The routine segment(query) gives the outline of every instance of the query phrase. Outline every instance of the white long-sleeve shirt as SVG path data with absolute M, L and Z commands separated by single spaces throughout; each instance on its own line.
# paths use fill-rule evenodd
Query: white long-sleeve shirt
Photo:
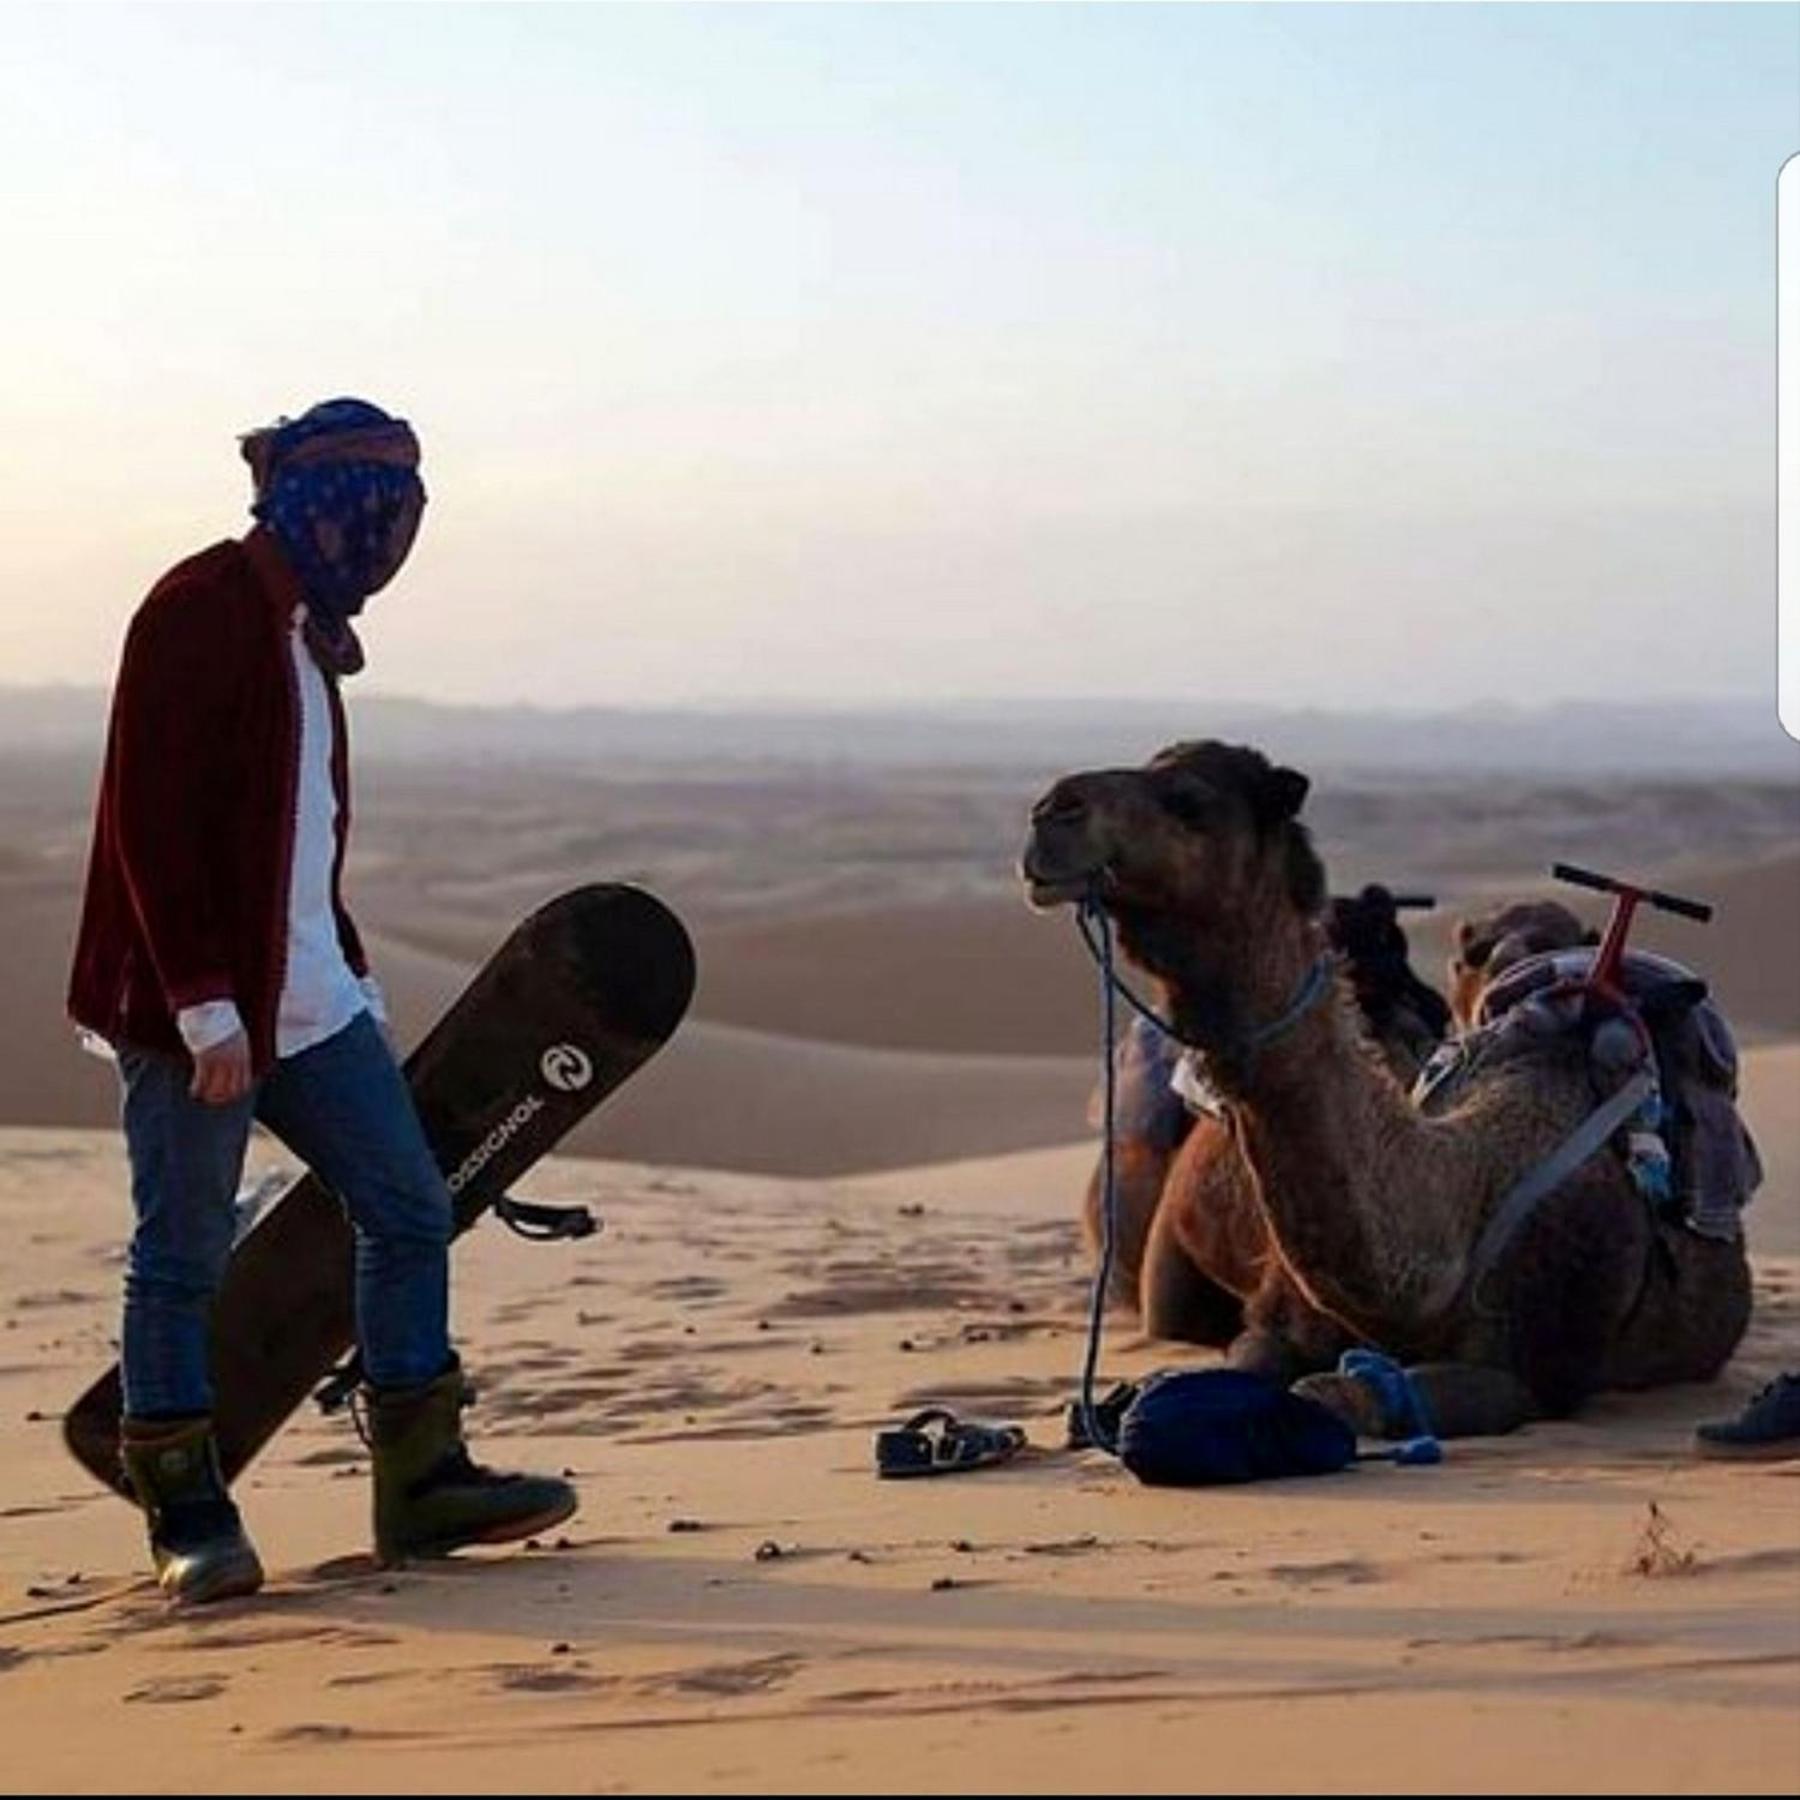
M 305 608 L 296 608 L 290 641 L 299 705 L 299 759 L 295 829 L 289 891 L 286 969 L 277 1018 L 276 1051 L 278 1058 L 289 1058 L 337 1034 L 366 1008 L 385 1025 L 385 1005 L 374 977 L 357 978 L 343 954 L 331 901 L 331 878 L 336 849 L 337 802 L 332 777 L 334 726 L 324 677 L 304 642 Z M 244 1028 L 236 1002 L 226 999 L 181 1009 L 176 1020 L 188 1050 L 194 1055 L 222 1043 Z

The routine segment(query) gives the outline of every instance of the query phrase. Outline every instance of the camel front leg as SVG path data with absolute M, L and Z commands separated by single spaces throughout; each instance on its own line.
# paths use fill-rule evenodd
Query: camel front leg
M 1145 1247 L 1139 1293 L 1143 1330 L 1153 1338 L 1218 1347 L 1229 1346 L 1244 1328 L 1244 1307 L 1238 1296 L 1204 1272 L 1182 1241 L 1176 1196 L 1170 1193 L 1156 1212 Z
M 1336 1372 L 1309 1375 L 1294 1383 L 1292 1391 L 1325 1405 L 1361 1436 L 1392 1441 L 1428 1434 L 1443 1438 L 1504 1435 L 1546 1415 L 1523 1382 L 1509 1371 L 1497 1367 L 1447 1361 L 1415 1364 L 1405 1370 L 1410 1394 L 1396 1394 L 1394 1385 Z
M 1287 1383 L 1312 1372 L 1332 1369 L 1342 1352 L 1359 1341 L 1338 1322 L 1312 1307 L 1279 1262 L 1271 1257 L 1259 1286 L 1244 1306 L 1245 1329 L 1227 1350 L 1227 1364 Z
M 1124 1139 L 1114 1145 L 1115 1225 L 1115 1253 L 1107 1295 L 1108 1306 L 1130 1308 L 1138 1304 L 1140 1275 L 1148 1241 L 1173 1152 L 1142 1140 Z M 1105 1213 L 1104 1158 L 1100 1159 L 1090 1177 L 1083 1207 L 1083 1234 L 1097 1267 L 1104 1243 Z

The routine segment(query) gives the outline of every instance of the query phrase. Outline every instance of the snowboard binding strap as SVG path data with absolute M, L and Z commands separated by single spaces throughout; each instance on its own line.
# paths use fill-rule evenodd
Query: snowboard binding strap
M 561 1206 L 523 1201 L 504 1196 L 494 1203 L 495 1214 L 515 1233 L 529 1240 L 542 1242 L 581 1239 L 595 1235 L 601 1228 L 601 1223 L 586 1205 Z

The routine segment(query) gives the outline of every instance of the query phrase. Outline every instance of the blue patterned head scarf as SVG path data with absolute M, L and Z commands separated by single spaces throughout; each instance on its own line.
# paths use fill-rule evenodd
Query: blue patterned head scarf
M 301 415 L 245 435 L 240 446 L 256 480 L 252 514 L 277 540 L 307 599 L 310 641 L 323 662 L 345 674 L 361 667 L 361 651 L 349 622 L 399 568 L 411 546 L 424 501 L 418 442 L 409 425 L 363 400 L 344 398 L 322 402 Z

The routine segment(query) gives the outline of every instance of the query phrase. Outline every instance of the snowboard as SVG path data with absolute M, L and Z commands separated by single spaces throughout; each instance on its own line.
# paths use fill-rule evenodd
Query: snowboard
M 403 1065 L 419 1117 L 452 1194 L 457 1236 L 505 1197 L 507 1188 L 670 1039 L 690 1002 L 697 968 L 690 938 L 677 917 L 650 894 L 625 884 L 595 884 L 567 892 L 536 911 L 515 929 Z M 316 1175 L 302 1175 L 261 1214 L 235 1245 L 216 1300 L 212 1340 L 215 1427 L 224 1475 L 233 1480 L 353 1344 L 353 1231 L 339 1199 Z M 117 1363 L 87 1389 L 64 1416 L 64 1438 L 71 1453 L 98 1481 L 129 1498 L 117 1450 L 123 1393 Z

